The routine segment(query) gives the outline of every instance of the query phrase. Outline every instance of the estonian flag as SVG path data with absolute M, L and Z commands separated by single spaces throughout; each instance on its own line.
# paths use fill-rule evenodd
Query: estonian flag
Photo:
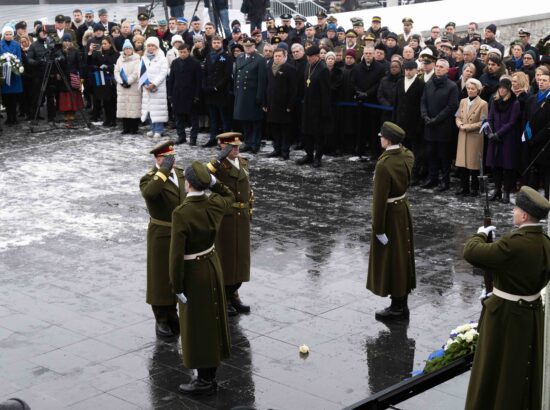
M 122 80 L 124 83 L 128 83 L 128 78 L 123 68 L 120 71 L 120 76 Z
M 106 83 L 105 80 L 104 72 L 101 70 L 99 71 L 95 71 L 94 73 L 96 86 L 105 86 Z
M 148 85 L 151 83 L 150 82 L 147 75 L 147 69 L 145 65 L 143 60 L 141 61 L 140 72 L 140 76 L 138 86 L 140 87 L 144 85 Z

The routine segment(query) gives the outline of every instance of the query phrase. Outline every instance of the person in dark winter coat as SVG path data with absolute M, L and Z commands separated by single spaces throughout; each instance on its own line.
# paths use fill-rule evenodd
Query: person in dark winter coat
M 396 92 L 396 87 L 398 82 L 402 77 L 402 67 L 399 61 L 396 60 L 391 62 L 390 67 L 390 71 L 380 82 L 377 94 L 378 103 L 384 106 L 393 108 Z M 381 117 L 381 122 L 390 121 L 393 115 L 392 111 L 383 111 Z
M 200 95 L 202 84 L 202 76 L 200 63 L 190 56 L 190 46 L 186 44 L 180 44 L 178 48 L 179 52 L 179 58 L 172 63 L 171 70 L 167 86 L 168 95 L 171 99 L 172 106 L 176 122 L 176 128 L 178 136 L 177 145 L 186 142 L 186 134 L 185 129 L 186 121 L 186 117 L 190 117 L 191 126 L 190 145 L 196 145 L 196 141 L 199 130 L 199 120 L 196 106 L 200 99 Z
M 101 49 L 88 54 L 88 64 L 92 70 L 92 74 L 95 79 L 94 97 L 102 102 L 104 113 L 104 118 L 103 125 L 111 127 L 116 126 L 116 83 L 114 77 L 114 67 L 120 54 L 113 48 L 113 40 L 109 37 L 104 37 L 101 43 Z
M 416 62 L 410 61 L 404 63 L 405 76 L 401 78 L 397 81 L 393 115 L 392 121 L 404 129 L 406 134 L 403 143 L 404 146 L 412 150 L 415 157 L 415 163 L 413 168 L 411 185 L 417 185 L 425 170 L 424 143 L 422 133 L 422 123 L 421 119 L 420 106 L 425 84 L 422 79 L 418 76 Z
M 330 98 L 330 74 L 324 62 L 319 58 L 320 50 L 318 46 L 312 45 L 306 51 L 306 55 L 308 60 L 303 81 L 305 82 L 304 93 L 302 104 L 302 117 L 301 128 L 303 135 L 306 155 L 296 161 L 297 165 L 302 165 L 312 163 L 314 167 L 320 167 L 327 136 L 328 136 L 331 128 L 332 118 L 332 110 Z
M 326 54 L 325 61 L 330 74 L 330 96 L 332 113 L 333 115 L 332 128 L 330 132 L 330 136 L 327 140 L 325 153 L 336 155 L 341 152 L 342 145 L 342 141 L 339 137 L 341 131 L 338 129 L 339 121 L 338 115 L 339 113 L 339 107 L 336 105 L 341 101 L 343 74 L 342 70 L 336 66 L 336 56 L 334 52 L 331 51 Z
M 349 154 L 353 153 L 356 148 L 356 128 L 357 118 L 356 111 L 357 107 L 351 106 L 338 106 L 336 112 L 336 130 L 340 138 L 340 147 L 344 152 Z M 354 101 L 355 89 L 352 79 L 353 70 L 356 64 L 355 54 L 355 50 L 346 50 L 345 63 L 342 69 L 342 75 L 340 91 L 338 97 L 338 102 L 349 102 Z
M 504 203 L 509 203 L 510 199 L 510 192 L 514 190 L 515 186 L 515 178 L 518 167 L 521 132 L 520 105 L 512 91 L 512 82 L 505 78 L 500 81 L 497 91 L 494 96 L 489 111 L 488 121 L 491 127 L 491 130 L 488 136 L 488 145 L 485 164 L 492 168 L 495 185 L 495 190 L 490 200 L 495 200 L 500 199 Z
M 75 112 L 83 108 L 83 103 L 80 80 L 83 67 L 79 51 L 74 46 L 70 34 L 67 33 L 62 36 L 63 44 L 63 54 L 64 58 L 60 64 L 64 75 L 68 82 L 69 87 L 62 81 L 60 81 L 59 106 L 59 110 L 65 113 L 65 123 L 66 127 L 70 127 L 75 117 Z
M 290 47 L 291 55 L 287 60 L 288 63 L 295 68 L 297 89 L 296 99 L 300 103 L 303 99 L 305 85 L 304 78 L 307 61 L 304 48 L 301 44 L 295 44 Z M 298 142 L 297 149 L 299 149 L 303 143 L 303 139 L 301 133 L 301 119 L 302 105 L 297 103 L 296 108 L 292 116 L 291 125 L 291 129 L 295 130 L 294 136 L 295 142 Z
M 267 73 L 267 81 L 266 100 L 263 109 L 266 113 L 266 121 L 270 129 L 273 140 L 273 150 L 267 157 L 276 157 L 281 156 L 283 160 L 289 159 L 290 141 L 290 126 L 293 112 L 296 105 L 296 96 L 297 86 L 296 71 L 291 65 L 287 63 L 287 50 L 279 48 L 274 51 L 273 62 L 268 68 Z
M 526 108 L 526 116 L 529 126 L 530 131 L 526 131 L 526 137 L 530 153 L 530 163 L 534 160 L 534 164 L 530 170 L 529 185 L 535 189 L 538 189 L 539 183 L 539 178 L 543 180 L 544 189 L 546 198 L 549 199 L 550 177 L 550 149 L 546 149 L 541 154 L 541 152 L 550 139 L 550 75 L 542 73 L 539 77 L 538 83 L 539 87 L 539 91 L 528 100 Z
M 29 65 L 32 69 L 32 104 L 31 115 L 33 119 L 35 115 L 38 111 L 43 101 L 39 101 L 39 96 L 47 65 L 48 58 L 62 57 L 60 50 L 54 50 L 51 55 L 48 46 L 48 41 L 46 33 L 42 29 L 42 25 L 38 25 L 36 31 L 36 41 L 30 45 L 27 55 L 27 60 Z M 54 76 L 52 74 L 48 80 L 45 92 L 46 100 L 48 122 L 53 122 L 55 119 L 56 111 L 55 100 L 56 90 Z M 37 116 L 38 120 L 41 117 Z
M 255 40 L 248 38 L 244 43 L 245 52 L 238 57 L 236 61 L 234 73 L 234 92 L 235 98 L 233 119 L 241 121 L 243 129 L 243 134 L 245 145 L 241 148 L 241 152 L 251 151 L 256 154 L 260 149 L 263 114 L 262 105 L 265 98 L 266 76 L 266 66 L 265 61 L 262 56 L 255 51 Z
M 363 50 L 363 60 L 355 66 L 352 73 L 352 78 L 355 88 L 355 99 L 360 103 L 378 104 L 377 93 L 380 82 L 385 74 L 385 68 L 378 62 L 374 60 L 374 47 L 370 46 L 366 46 Z M 357 144 L 357 154 L 361 156 L 365 154 L 365 147 L 366 143 L 370 143 L 370 149 L 373 156 L 377 157 L 380 152 L 380 148 L 378 134 L 380 128 L 379 123 L 380 111 L 373 108 L 360 107 L 357 111 L 358 115 Z
M 210 126 L 210 136 L 209 140 L 203 147 L 215 146 L 217 144 L 216 137 L 219 133 L 230 131 L 231 127 L 230 105 L 232 102 L 230 94 L 232 82 L 233 59 L 223 48 L 223 39 L 218 36 L 213 36 L 211 44 L 212 48 L 206 59 L 205 70 L 203 81 L 205 100 L 208 105 Z
M 250 29 L 251 31 L 257 28 L 261 30 L 263 21 L 266 16 L 267 10 L 270 4 L 269 0 L 243 0 L 241 8 L 241 12 L 247 15 L 247 19 L 250 20 Z
M 504 65 L 499 57 L 494 55 L 490 55 L 488 59 L 486 68 L 483 73 L 479 79 L 482 84 L 483 88 L 480 95 L 481 98 L 488 102 L 497 90 L 501 76 L 505 73 L 505 69 Z
M 456 133 L 454 118 L 459 103 L 458 96 L 458 91 L 455 83 L 447 78 L 449 66 L 447 60 L 439 59 L 436 63 L 434 75 L 426 85 L 421 102 L 421 116 L 424 121 L 424 138 L 426 146 L 426 155 L 429 166 L 429 180 L 421 187 L 430 188 L 438 187 L 439 177 L 439 171 L 441 171 L 441 184 L 438 188 L 439 191 L 447 191 L 450 187 L 451 147 L 453 138 Z

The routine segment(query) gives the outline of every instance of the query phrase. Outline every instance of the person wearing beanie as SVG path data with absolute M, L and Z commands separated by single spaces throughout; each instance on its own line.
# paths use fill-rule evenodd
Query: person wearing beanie
M 143 122 L 147 121 L 150 125 L 150 130 L 146 136 L 157 139 L 161 137 L 164 131 L 164 123 L 168 121 L 167 93 L 166 80 L 168 73 L 168 64 L 164 53 L 160 50 L 158 37 L 148 37 L 145 42 L 145 53 L 141 59 L 141 64 L 146 74 L 141 75 L 138 84 L 142 90 L 141 121 Z
M 501 56 L 504 55 L 504 46 L 496 40 L 496 38 L 497 28 L 495 24 L 488 24 L 490 25 L 486 26 L 484 31 L 485 37 L 482 44 L 486 44 L 494 48 L 496 48 L 501 52 Z
M 488 142 L 485 165 L 491 168 L 495 184 L 495 190 L 489 200 L 494 201 L 498 200 L 506 204 L 510 202 L 510 194 L 515 189 L 516 181 L 516 175 L 519 170 L 519 157 L 521 134 L 522 130 L 516 125 L 521 115 L 520 105 L 512 91 L 512 83 L 510 79 L 504 78 L 499 81 L 497 89 L 490 105 L 488 120 L 490 127 L 488 134 Z
M 180 324 L 177 313 L 177 297 L 170 283 L 169 263 L 170 259 L 171 226 L 173 211 L 184 202 L 186 196 L 185 191 L 186 180 L 183 173 L 183 169 L 175 164 L 176 158 L 176 152 L 174 148 L 174 141 L 168 140 L 157 144 L 149 153 L 155 157 L 151 169 L 139 180 L 140 191 L 144 199 L 150 217 L 147 232 L 146 304 L 151 306 L 155 319 L 155 331 L 157 338 L 169 342 L 175 342 L 180 330 Z M 130 81 L 137 81 L 138 75 Z
M 518 192 L 512 214 L 513 230 L 488 244 L 488 239 L 496 230 L 495 226 L 482 227 L 465 243 L 463 254 L 466 261 L 479 269 L 494 272 L 492 294 L 483 294 L 483 318 L 478 329 L 479 335 L 465 402 L 465 410 L 517 408 L 542 409 L 543 381 L 544 321 L 544 308 L 540 293 L 548 282 L 548 273 L 550 269 L 550 239 L 544 233 L 541 220 L 547 219 L 550 208 L 550 203 L 534 189 L 524 186 Z
M 21 75 L 23 73 L 14 73 L 10 70 L 5 70 L 5 76 L 2 82 L 1 92 L 3 97 L 2 102 L 6 109 L 7 118 L 5 122 L 6 125 L 14 125 L 18 123 L 17 118 L 17 104 L 19 97 L 23 91 L 23 85 Z M 0 42 L 0 55 L 6 53 L 10 53 L 16 56 L 22 64 L 22 52 L 20 44 L 14 40 L 15 30 L 12 26 L 7 25 L 2 28 L 2 39 Z
M 116 117 L 122 121 L 122 134 L 137 134 L 141 115 L 141 106 L 142 92 L 138 85 L 140 73 L 140 56 L 135 51 L 132 42 L 127 38 L 122 45 L 122 52 L 116 63 L 114 70 L 114 74 L 116 83 L 117 98 Z
M 68 87 L 63 80 L 59 85 L 59 92 L 58 103 L 59 111 L 64 113 L 65 127 L 70 129 L 75 118 L 75 112 L 82 109 L 84 105 L 82 97 L 81 86 L 81 80 L 84 70 L 79 50 L 74 45 L 72 37 L 69 33 L 65 33 L 62 38 L 62 54 L 63 58 L 59 61 L 59 65 L 62 70 L 64 75 L 70 85 Z
M 372 230 L 367 281 L 366 288 L 379 297 L 391 297 L 391 306 L 375 312 L 376 320 L 387 322 L 408 321 L 410 315 L 407 301 L 409 293 L 416 287 L 416 283 L 412 220 L 407 195 L 414 159 L 413 153 L 401 145 L 406 136 L 404 130 L 394 123 L 388 121 L 383 123 L 379 133 L 379 139 L 383 152 L 375 165 L 372 207 Z
M 194 160 L 185 170 L 185 190 L 187 194 L 182 206 L 175 209 L 172 215 L 172 223 L 169 262 L 169 273 L 173 291 L 178 298 L 183 364 L 188 369 L 197 369 L 197 375 L 190 382 L 179 386 L 179 391 L 183 394 L 212 394 L 217 390 L 216 371 L 222 360 L 229 358 L 231 342 L 227 316 L 223 274 L 217 248 L 215 244 L 222 221 L 232 208 L 235 202 L 235 197 L 231 190 L 213 176 L 205 165 Z M 220 164 L 231 151 L 229 145 L 229 149 L 221 151 L 216 160 Z M 212 190 L 210 195 L 204 194 L 207 189 Z
M 172 64 L 173 61 L 178 58 L 179 54 L 178 46 L 179 48 L 179 46 L 184 44 L 184 41 L 181 35 L 177 34 L 176 34 L 172 36 L 171 40 L 171 44 L 172 48 L 170 48 L 166 54 L 166 58 L 168 63 L 169 71 L 170 74 L 170 68 Z

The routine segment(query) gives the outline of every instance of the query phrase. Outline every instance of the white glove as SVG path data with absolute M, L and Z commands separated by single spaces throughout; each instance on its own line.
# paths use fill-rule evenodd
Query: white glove
M 483 233 L 489 236 L 492 231 L 493 233 L 493 237 L 495 236 L 496 232 L 496 227 L 491 225 L 491 226 L 486 227 L 482 226 L 478 229 L 477 233 Z
M 182 304 L 185 304 L 187 302 L 187 298 L 186 297 L 183 293 L 178 293 L 180 294 L 176 294 L 176 295 Z
M 483 288 L 481 293 L 479 297 L 480 300 L 483 300 L 489 297 L 494 293 L 491 292 L 487 293 L 485 288 Z
M 385 233 L 383 234 L 377 234 L 376 236 L 379 241 L 384 245 L 386 245 L 389 241 Z
M 217 180 L 214 175 L 211 175 L 210 186 L 209 184 L 210 189 L 212 187 L 216 184 Z

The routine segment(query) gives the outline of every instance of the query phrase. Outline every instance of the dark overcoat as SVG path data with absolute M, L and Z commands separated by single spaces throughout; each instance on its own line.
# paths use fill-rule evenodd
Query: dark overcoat
M 229 357 L 231 345 L 227 317 L 223 275 L 218 255 L 216 250 L 196 259 L 186 260 L 184 256 L 202 252 L 208 249 L 214 244 L 222 218 L 234 201 L 234 196 L 228 188 L 218 182 L 213 186 L 211 195 L 190 196 L 178 207 L 174 211 L 172 217 L 173 224 L 170 253 L 170 278 L 175 293 L 184 293 L 187 298 L 187 303 L 183 304 L 179 301 L 179 313 L 184 366 L 188 368 L 209 368 L 218 367 L 222 359 Z
M 267 72 L 267 90 L 266 95 L 267 119 L 267 123 L 287 124 L 291 122 L 292 118 L 292 114 L 296 105 L 297 85 L 296 70 L 290 64 L 285 63 L 274 73 L 269 65 Z
M 222 220 L 216 241 L 216 248 L 220 259 L 225 285 L 231 285 L 250 281 L 250 223 L 252 211 L 252 191 L 250 187 L 248 160 L 238 156 L 240 169 L 237 169 L 227 158 L 219 164 L 211 162 L 215 170 L 214 174 L 217 179 L 229 188 L 235 197 L 235 201 Z
M 422 125 L 420 109 L 420 106 L 425 84 L 423 80 L 417 76 L 405 93 L 404 78 L 402 78 L 397 82 L 396 89 L 396 99 L 394 103 L 393 120 L 395 123 L 405 130 L 406 134 L 405 139 L 411 141 L 421 138 Z
M 400 147 L 397 149 L 385 150 L 379 158 L 375 168 L 372 213 L 372 230 L 367 283 L 367 288 L 375 294 L 384 297 L 390 295 L 394 297 L 405 297 L 416 285 L 412 219 L 407 198 L 388 203 L 388 199 L 402 196 L 406 193 L 410 183 L 411 174 L 414 162 L 414 154 L 406 148 Z M 385 246 L 380 242 L 375 235 L 386 234 L 389 241 Z
M 526 110 L 526 117 L 529 122 L 532 133 L 532 138 L 529 143 L 529 150 L 531 162 L 538 155 L 545 145 L 550 139 L 550 95 L 544 100 L 540 102 L 537 101 L 537 95 L 533 95 L 528 99 Z M 537 158 L 536 162 L 538 166 L 544 169 L 550 168 L 550 149 L 548 148 Z
M 226 51 L 217 53 L 213 51 L 206 56 L 205 73 L 203 80 L 205 98 L 207 103 L 225 107 L 230 105 L 231 101 L 230 94 L 232 83 L 233 60 Z
M 531 303 L 510 301 L 493 295 L 484 301 L 485 310 L 479 331 L 479 336 L 470 379 L 466 401 L 466 410 L 529 409 L 541 409 L 544 324 L 544 314 L 540 299 Z M 476 234 L 465 244 L 464 258 L 476 267 L 494 272 L 494 288 L 515 295 L 534 295 L 547 285 L 550 268 L 550 238 L 543 233 L 541 226 L 526 226 L 513 230 L 494 243 L 486 243 L 487 239 L 486 234 Z
M 456 128 L 454 116 L 458 108 L 459 103 L 458 96 L 458 90 L 455 83 L 445 77 L 445 81 L 442 81 L 434 76 L 425 86 L 421 101 L 421 116 L 425 121 L 428 117 L 434 121 L 430 124 L 426 124 L 424 128 L 424 140 L 431 142 L 451 142 L 456 134 Z
M 170 70 L 170 75 L 168 78 L 168 95 L 171 99 L 172 107 L 175 114 L 190 114 L 193 108 L 194 102 L 199 100 L 202 87 L 202 72 L 200 64 L 195 58 L 191 56 L 185 59 L 178 58 L 173 61 Z
M 265 99 L 266 79 L 266 64 L 264 58 L 256 52 L 247 57 L 246 53 L 242 53 L 236 60 L 234 75 L 234 119 L 245 121 L 261 121 L 263 118 L 263 112 L 261 107 Z
M 383 65 L 376 61 L 373 61 L 369 66 L 364 61 L 362 61 L 354 66 L 352 74 L 352 80 L 356 91 L 365 92 L 367 95 L 363 102 L 373 103 L 377 103 L 377 93 L 380 82 L 385 74 L 385 69 Z
M 338 106 L 336 111 L 337 113 L 338 122 L 337 126 L 341 133 L 345 135 L 353 135 L 356 131 L 356 126 L 357 122 L 356 117 L 356 107 L 352 106 Z M 341 80 L 337 101 L 347 103 L 354 102 L 355 89 L 352 78 L 353 67 L 346 66 L 341 69 L 342 73 Z
M 174 305 L 176 301 L 174 292 L 170 285 L 169 270 L 169 257 L 172 213 L 174 209 L 182 203 L 185 198 L 185 181 L 182 168 L 174 167 L 178 180 L 178 187 L 160 170 L 155 167 L 142 177 L 140 183 L 140 190 L 145 200 L 150 217 L 157 221 L 150 220 L 147 233 L 147 280 L 146 303 L 153 305 Z M 158 221 L 164 222 L 161 225 Z
M 111 47 L 109 50 L 94 51 L 88 58 L 88 65 L 92 72 L 92 78 L 94 78 L 94 84 L 93 91 L 96 98 L 103 100 L 110 100 L 116 98 L 116 81 L 114 75 L 114 67 L 120 54 Z M 96 77 L 96 72 L 99 76 L 98 79 L 103 79 L 104 83 L 98 83 Z
M 393 107 L 395 99 L 398 81 L 402 78 L 401 74 L 395 76 L 388 74 L 381 80 L 378 89 L 377 94 L 378 104 L 389 107 Z M 393 115 L 392 111 L 382 111 L 381 119 L 381 123 L 387 121 L 391 121 Z
M 505 110 L 501 112 L 497 109 L 497 103 L 493 100 L 489 110 L 488 121 L 493 132 L 498 132 L 501 141 L 488 140 L 486 159 L 485 165 L 493 168 L 497 167 L 501 167 L 508 170 L 514 170 L 518 168 L 518 164 L 520 152 L 521 131 L 520 106 L 519 102 L 513 96 L 513 101 L 510 102 Z
M 319 60 L 316 64 L 312 65 L 308 63 L 306 67 L 303 80 L 304 84 L 304 93 L 302 107 L 302 132 L 307 135 L 320 136 L 328 136 L 331 130 L 332 114 L 332 110 L 330 96 L 330 73 L 323 60 Z

